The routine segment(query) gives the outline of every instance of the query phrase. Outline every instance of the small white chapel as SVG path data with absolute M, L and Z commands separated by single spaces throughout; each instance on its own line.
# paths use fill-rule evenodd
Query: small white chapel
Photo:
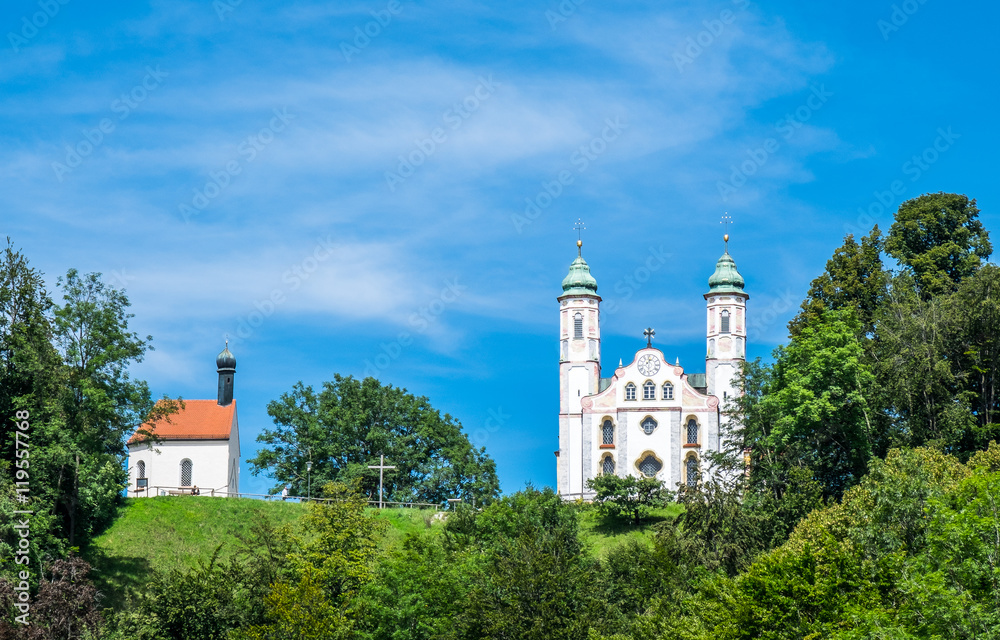
M 184 400 L 184 408 L 155 423 L 143 426 L 157 435 L 159 442 L 145 441 L 134 434 L 127 443 L 129 455 L 129 478 L 128 497 L 147 497 L 161 495 L 182 495 L 195 493 L 204 496 L 226 496 L 239 493 L 240 448 L 238 418 L 233 392 L 236 361 L 226 342 L 226 348 L 217 356 L 218 388 L 217 400 Z

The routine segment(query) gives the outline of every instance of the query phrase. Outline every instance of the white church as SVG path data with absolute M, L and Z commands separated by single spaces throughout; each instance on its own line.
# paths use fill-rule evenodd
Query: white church
M 590 498 L 595 494 L 587 488 L 587 480 L 601 474 L 632 475 L 659 478 L 669 489 L 680 483 L 695 484 L 706 453 L 721 449 L 720 405 L 739 391 L 731 383 L 746 355 L 746 302 L 750 296 L 743 290 L 744 281 L 728 251 L 728 233 L 725 250 L 708 282 L 710 288 L 706 294 L 706 368 L 704 373 L 688 373 L 678 364 L 671 364 L 660 350 L 652 346 L 652 331 L 647 331 L 647 347 L 636 352 L 628 364 L 620 363 L 611 378 L 601 378 L 600 297 L 588 264 L 582 257 L 582 242 L 577 241 L 578 253 L 562 283 L 563 292 L 557 299 L 560 306 L 560 400 L 557 484 L 559 493 L 566 498 Z
M 218 388 L 217 400 L 185 400 L 183 409 L 154 424 L 143 425 L 154 432 L 159 439 L 158 443 L 144 441 L 135 434 L 128 440 L 129 462 L 129 478 L 128 497 L 150 497 L 160 495 L 179 495 L 226 496 L 239 493 L 240 447 L 238 417 L 233 393 L 236 359 L 227 347 L 217 356 Z

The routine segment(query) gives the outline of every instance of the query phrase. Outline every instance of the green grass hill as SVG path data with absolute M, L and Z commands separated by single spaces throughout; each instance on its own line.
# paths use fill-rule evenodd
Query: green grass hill
M 115 522 L 84 551 L 84 556 L 94 567 L 97 584 L 113 606 L 121 602 L 126 592 L 141 585 L 156 571 L 185 570 L 209 561 L 217 548 L 222 559 L 232 554 L 238 543 L 237 535 L 248 533 L 252 523 L 265 517 L 276 525 L 292 523 L 305 511 L 305 505 L 296 502 L 266 501 L 242 498 L 226 498 L 174 496 L 129 499 Z M 611 548 L 630 538 L 651 541 L 654 523 L 676 516 L 682 508 L 676 504 L 654 511 L 646 524 L 638 528 L 626 523 L 606 523 L 595 510 L 585 506 L 581 513 L 581 538 L 593 554 L 603 556 Z M 407 534 L 433 528 L 433 510 L 397 508 L 383 510 L 380 515 L 390 523 L 386 543 L 395 544 Z

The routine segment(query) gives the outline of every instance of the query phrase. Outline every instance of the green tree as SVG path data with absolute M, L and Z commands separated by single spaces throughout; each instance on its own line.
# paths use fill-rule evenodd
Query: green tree
M 973 274 L 993 251 L 987 232 L 978 218 L 980 213 L 975 201 L 963 195 L 940 192 L 932 194 L 926 194 L 900 204 L 885 244 L 886 252 L 912 271 L 923 299 L 953 291 L 961 280 Z
M 750 364 L 742 377 L 746 395 L 737 401 L 736 416 L 741 427 L 729 439 L 732 457 L 741 462 L 743 452 L 748 451 L 752 483 L 761 486 L 781 487 L 786 483 L 789 471 L 796 467 L 806 468 L 823 489 L 825 496 L 837 497 L 865 473 L 877 435 L 873 427 L 872 390 L 875 380 L 859 339 L 860 323 L 852 311 L 824 311 L 819 320 L 803 327 L 787 346 L 775 350 L 775 364 L 770 368 Z
M 265 431 L 257 438 L 264 446 L 250 462 L 254 474 L 269 473 L 278 481 L 274 491 L 287 484 L 299 495 L 306 495 L 307 462 L 312 461 L 311 479 L 313 484 L 359 481 L 363 492 L 374 498 L 378 493 L 378 475 L 367 468 L 383 455 L 395 469 L 385 474 L 385 496 L 390 501 L 443 503 L 450 498 L 461 498 L 469 503 L 484 504 L 499 494 L 499 484 L 494 463 L 485 452 L 472 446 L 458 421 L 433 409 L 427 398 L 414 396 L 399 388 L 381 385 L 374 377 L 362 380 L 336 375 L 333 382 L 326 382 L 319 393 L 301 383 L 295 385 L 294 390 L 269 403 L 268 411 L 277 428 Z
M 60 440 L 48 453 L 58 496 L 57 505 L 65 519 L 69 544 L 77 544 L 77 537 L 87 539 L 113 518 L 128 476 L 125 467 L 127 437 L 146 423 L 176 411 L 179 404 L 167 398 L 155 404 L 146 382 L 131 378 L 128 368 L 131 364 L 141 362 L 150 345 L 151 336 L 141 337 L 128 329 L 130 303 L 124 291 L 105 285 L 97 272 L 82 276 L 73 268 L 58 282 L 63 291 L 64 304 L 54 306 L 53 328 L 55 340 L 62 353 L 66 375 L 60 399 L 65 422 Z
M 37 568 L 67 553 L 61 519 L 55 512 L 59 488 L 51 481 L 59 469 L 52 461 L 69 437 L 59 400 L 65 383 L 65 375 L 59 353 L 52 345 L 51 301 L 40 272 L 30 267 L 24 255 L 14 249 L 9 238 L 0 263 L 0 514 L 4 522 L 14 522 L 13 510 L 34 510 L 32 522 L 32 564 Z M 14 530 L 6 526 L 0 533 L 0 553 L 6 558 L 13 558 L 18 538 Z M 16 453 L 16 424 L 25 420 L 29 426 L 22 434 L 30 439 L 29 460 L 19 459 Z M 17 460 L 29 465 L 26 469 L 30 477 L 28 494 L 15 492 L 14 465 Z M 30 496 L 30 503 L 24 504 L 17 500 L 25 495 Z M 4 572 L 15 569 L 7 566 Z
M 457 637 L 454 620 L 462 614 L 469 600 L 474 574 L 480 567 L 475 554 L 467 551 L 446 549 L 441 536 L 431 529 L 422 534 L 409 534 L 400 546 L 391 550 L 379 559 L 375 578 L 365 587 L 361 598 L 357 599 L 353 608 L 358 613 L 361 637 L 375 640 L 425 640 Z
M 670 492 L 665 489 L 662 482 L 653 478 L 628 476 L 620 477 L 613 474 L 603 474 L 587 480 L 587 486 L 596 492 L 594 500 L 603 515 L 630 519 L 634 525 L 638 526 L 643 518 L 649 515 L 652 509 L 663 505 L 670 500 Z
M 825 638 L 859 640 L 863 638 L 995 638 L 1000 636 L 1000 616 L 997 612 L 997 559 L 1000 549 L 995 533 L 1000 529 L 1000 447 L 994 444 L 988 452 L 976 456 L 966 465 L 934 449 L 892 450 L 885 461 L 873 460 L 870 474 L 844 495 L 842 502 L 812 512 L 797 528 L 787 543 L 757 560 L 742 574 L 702 592 L 704 622 L 715 638 Z
M 575 507 L 566 503 L 549 488 L 541 491 L 529 488 L 491 504 L 478 514 L 469 509 L 460 510 L 458 517 L 449 517 L 447 529 L 459 546 L 464 546 L 482 557 L 482 568 L 473 574 L 473 587 L 465 610 L 458 620 L 459 636 L 470 640 L 520 638 L 527 640 L 543 640 L 586 637 L 589 627 L 603 619 L 602 606 L 590 586 L 597 581 L 597 567 L 587 556 L 580 541 L 578 519 Z
M 789 333 L 794 337 L 806 326 L 820 320 L 825 310 L 853 310 L 861 323 L 861 330 L 864 335 L 873 335 L 876 311 L 885 295 L 888 277 L 881 260 L 882 240 L 880 229 L 876 226 L 867 237 L 863 237 L 859 246 L 852 235 L 847 235 L 842 246 L 835 251 L 831 259 L 827 261 L 825 272 L 812 281 L 810 289 L 798 315 L 789 324 Z

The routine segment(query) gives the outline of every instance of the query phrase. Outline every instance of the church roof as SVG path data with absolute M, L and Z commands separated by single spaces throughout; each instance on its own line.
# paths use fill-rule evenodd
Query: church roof
M 233 354 L 228 348 L 228 339 L 226 342 L 226 346 L 222 352 L 217 357 L 217 369 L 231 369 L 235 370 L 236 364 L 236 360 Z
M 229 440 L 236 410 L 236 401 L 221 407 L 216 400 L 184 400 L 185 407 L 156 423 L 151 429 L 161 440 Z M 129 445 L 136 444 L 141 440 L 134 433 L 128 442 Z M 144 424 L 144 428 L 150 429 L 151 425 Z
M 571 263 L 568 274 L 562 282 L 563 295 L 596 295 L 598 286 L 596 279 L 591 275 L 589 266 L 582 257 L 582 242 L 578 242 L 578 257 Z
M 710 292 L 715 293 L 744 293 L 743 288 L 745 283 L 743 278 L 738 271 L 735 263 L 727 249 L 717 262 L 715 271 L 709 279 Z

